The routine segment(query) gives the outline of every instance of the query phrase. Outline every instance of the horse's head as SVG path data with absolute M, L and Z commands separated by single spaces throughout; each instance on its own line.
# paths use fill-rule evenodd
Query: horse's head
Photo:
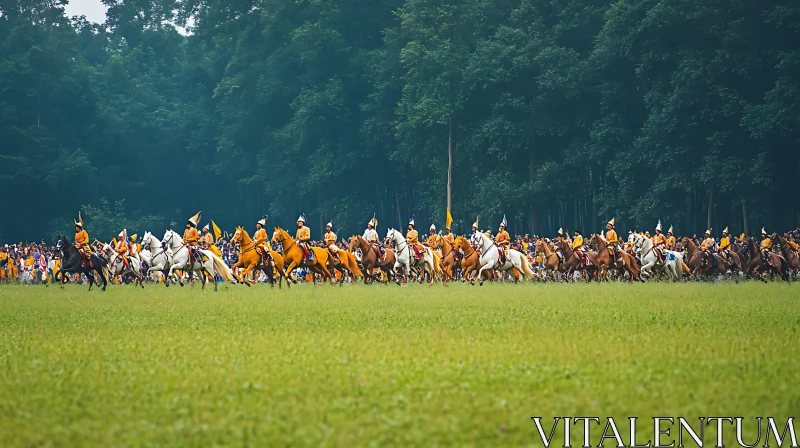
M 176 237 L 176 236 L 175 232 L 173 230 L 169 229 L 165 231 L 165 233 L 163 238 L 161 242 L 164 246 L 172 248 L 175 243 Z
M 290 237 L 286 231 L 280 227 L 274 227 L 274 230 L 273 235 L 271 239 L 271 242 L 275 243 L 276 242 L 282 243 Z
M 56 244 L 56 248 L 60 251 L 63 252 L 71 246 L 65 235 L 60 235 L 58 239 Z
M 243 234 L 242 232 L 244 231 L 243 227 L 237 226 L 234 234 L 231 238 L 229 242 L 231 245 L 242 244 Z
M 357 247 L 359 247 L 360 243 L 358 239 L 358 236 L 354 235 L 348 239 L 348 245 L 350 252 L 354 251 Z

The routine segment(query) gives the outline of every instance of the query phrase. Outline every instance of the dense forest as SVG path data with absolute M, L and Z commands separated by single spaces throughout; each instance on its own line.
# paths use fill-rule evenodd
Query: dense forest
M 318 0 L 103 0 L 109 11 L 103 25 L 64 15 L 65 0 L 0 0 L 0 178 L 3 186 L 0 240 L 36 239 L 67 231 L 80 208 L 92 237 L 111 238 L 121 227 L 160 234 L 167 225 L 180 227 L 198 210 L 227 230 L 238 224 L 250 228 L 266 213 L 271 225 L 292 226 L 298 214 L 306 213 L 315 238 L 326 221 L 336 222 L 340 236 L 361 231 L 375 212 L 382 235 L 387 226 L 402 226 L 414 214 L 419 227 L 443 226 L 448 198 L 448 162 L 452 154 L 452 210 L 455 232 L 466 232 L 478 214 L 481 228 L 496 228 L 505 213 L 513 233 L 553 234 L 560 227 L 595 233 L 613 216 L 623 232 L 635 227 L 652 229 L 659 218 L 682 234 L 730 226 L 733 232 L 792 229 L 800 219 L 800 6 L 796 0 Z

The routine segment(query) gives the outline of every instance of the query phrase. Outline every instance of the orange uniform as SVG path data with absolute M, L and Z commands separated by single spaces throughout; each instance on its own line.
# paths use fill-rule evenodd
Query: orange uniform
M 183 237 L 184 243 L 190 246 L 197 246 L 199 237 L 198 231 L 194 227 L 190 227 L 185 230 Z
M 89 245 L 89 239 L 88 234 L 85 230 L 81 229 L 80 231 L 75 234 L 75 247 L 79 249 L 86 249 Z
M 254 235 L 254 241 L 256 246 L 263 245 L 265 245 L 268 237 L 266 232 L 262 227 L 261 229 L 257 229 L 257 230 Z
M 503 228 L 503 229 L 499 231 L 497 235 L 495 237 L 495 242 L 500 246 L 507 248 L 510 246 L 510 236 L 508 232 Z
M 305 226 L 300 227 L 297 229 L 295 239 L 298 241 L 302 242 L 306 242 L 310 240 L 310 230 L 307 226 L 303 225 Z
M 607 230 L 605 238 L 609 244 L 610 245 L 615 245 L 619 242 L 618 237 L 614 229 L 610 229 L 608 230 Z

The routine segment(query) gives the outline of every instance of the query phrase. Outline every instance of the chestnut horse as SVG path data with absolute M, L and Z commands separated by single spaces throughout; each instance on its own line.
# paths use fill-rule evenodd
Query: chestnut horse
M 329 262 L 329 252 L 327 248 L 307 247 L 313 254 L 313 259 L 309 261 L 304 260 L 303 250 L 289 234 L 283 229 L 279 227 L 274 227 L 274 232 L 271 241 L 281 243 L 285 267 L 283 276 L 287 278 L 287 286 L 291 285 L 288 279 L 295 283 L 298 281 L 289 276 L 294 269 L 303 265 L 307 266 L 311 272 L 314 284 L 316 284 L 316 276 L 312 274 L 321 274 L 323 283 L 330 279 L 335 284 L 335 280 L 327 267 Z
M 430 237 L 428 241 L 430 247 L 435 250 L 437 249 L 441 250 L 440 266 L 444 279 L 444 283 L 447 284 L 452 278 L 453 274 L 453 270 L 456 264 L 455 251 L 454 245 L 444 238 L 434 238 Z
M 540 238 L 535 243 L 534 257 L 538 253 L 543 254 L 542 265 L 546 272 L 544 279 L 545 283 L 547 280 L 548 272 L 552 272 L 554 280 L 556 280 L 555 273 L 560 271 L 562 267 L 557 253 L 552 251 L 549 246 L 544 240 Z
M 364 282 L 367 283 L 367 279 L 371 281 L 380 281 L 380 277 L 374 275 L 375 269 L 379 269 L 387 275 L 387 281 L 384 283 L 388 285 L 389 279 L 394 276 L 395 255 L 394 251 L 388 248 L 384 249 L 384 258 L 381 259 L 378 248 L 375 244 L 367 242 L 361 235 L 354 235 L 349 240 L 349 248 L 352 253 L 359 248 L 362 254 L 361 257 L 361 262 L 363 269 L 363 274 Z
M 465 256 L 461 259 L 462 275 L 462 282 L 464 282 L 472 279 L 469 274 L 477 274 L 477 273 L 481 266 L 479 262 L 479 253 L 472 247 L 467 239 L 460 235 L 455 238 L 454 245 L 456 250 L 461 250 Z M 487 279 L 493 278 L 493 271 L 487 270 L 485 271 Z
M 639 279 L 640 269 L 638 263 L 634 257 L 623 250 L 619 250 L 619 259 L 615 260 L 613 248 L 609 247 L 605 238 L 601 235 L 595 234 L 590 239 L 589 245 L 595 245 L 597 249 L 597 254 L 593 261 L 598 270 L 600 280 L 606 279 L 609 270 L 615 269 L 621 272 L 628 272 L 629 276 L 629 282 L 632 283 L 634 279 Z
M 260 251 L 256 248 L 255 243 L 243 227 L 237 227 L 236 231 L 230 241 L 231 245 L 239 244 L 239 249 L 240 255 L 238 261 L 232 266 L 233 274 L 239 282 L 249 286 L 255 283 L 255 281 L 246 279 L 248 275 L 255 276 L 255 270 L 261 270 L 267 276 L 272 287 L 274 287 L 274 271 L 277 270 L 278 274 L 279 289 L 281 289 L 283 276 L 284 260 L 281 254 L 271 250 L 271 255 L 273 260 L 273 264 L 265 264 Z M 243 268 L 241 274 L 237 274 L 234 269 L 237 268 Z
M 331 254 L 331 272 L 334 272 L 334 269 L 342 272 L 342 280 L 340 283 L 340 287 L 344 282 L 345 275 L 352 278 L 354 286 L 356 283 L 356 279 L 360 276 L 364 281 L 365 277 L 359 268 L 354 254 L 346 250 L 341 249 L 337 252 L 338 258 L 338 262 L 333 258 L 333 254 Z

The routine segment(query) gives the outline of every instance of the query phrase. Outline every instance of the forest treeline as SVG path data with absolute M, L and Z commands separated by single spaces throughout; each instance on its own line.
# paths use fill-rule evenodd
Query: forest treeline
M 181 227 L 197 210 L 227 229 L 239 224 L 250 228 L 266 213 L 271 225 L 291 226 L 299 213 L 305 213 L 314 232 L 331 219 L 343 235 L 361 231 L 375 212 L 382 234 L 386 226 L 403 226 L 413 214 L 421 228 L 444 223 L 447 195 L 448 146 L 453 153 L 452 204 L 455 232 L 466 232 L 478 214 L 481 228 L 496 228 L 505 213 L 512 232 L 553 235 L 559 227 L 594 232 L 615 216 L 621 229 L 654 227 L 659 218 L 682 234 L 730 226 L 733 232 L 792 229 L 800 219 L 800 3 L 790 0 L 357 0 L 343 1 L 305 0 L 103 0 L 109 11 L 104 25 L 64 16 L 63 0 L 9 0 L 0 2 L 0 179 L 3 191 L 0 239 L 36 239 L 66 230 L 80 208 L 93 236 L 110 238 L 120 225 L 162 232 L 165 226 Z

